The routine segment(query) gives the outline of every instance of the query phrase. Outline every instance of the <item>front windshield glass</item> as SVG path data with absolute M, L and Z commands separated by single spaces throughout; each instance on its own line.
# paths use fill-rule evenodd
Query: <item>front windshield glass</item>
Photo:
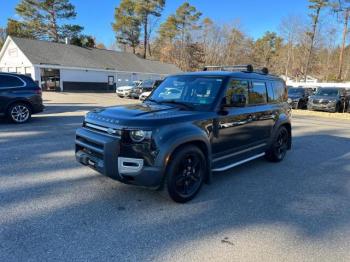
M 154 83 L 154 80 L 144 80 L 140 85 L 140 87 L 152 87 Z
M 217 77 L 195 76 L 173 76 L 165 79 L 160 85 L 152 94 L 149 100 L 160 103 L 166 103 L 166 102 L 186 104 L 193 107 L 207 107 L 211 106 L 215 99 L 223 83 L 223 78 Z
M 336 89 L 319 89 L 316 93 L 315 95 L 320 96 L 328 96 L 332 97 L 333 96 L 337 96 L 338 94 L 338 90 Z
M 302 95 L 304 92 L 304 90 L 300 88 L 291 88 L 288 90 L 288 94 L 291 95 Z

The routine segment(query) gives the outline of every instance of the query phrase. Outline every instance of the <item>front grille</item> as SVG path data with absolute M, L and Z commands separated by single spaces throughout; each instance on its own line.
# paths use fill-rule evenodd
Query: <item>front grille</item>
M 110 128 L 94 124 L 93 124 L 86 122 L 84 125 L 84 127 L 92 131 L 114 137 L 119 138 L 121 137 L 121 131 L 120 129 Z
M 94 125 L 87 128 L 86 124 L 85 122 L 85 127 L 77 129 L 75 142 L 76 146 L 76 156 L 77 160 L 85 165 L 88 165 L 103 174 L 112 177 L 114 177 L 118 175 L 117 165 L 116 161 L 119 153 L 119 139 L 108 134 L 104 134 L 102 128 L 99 127 L 94 129 Z
M 313 103 L 316 104 L 327 104 L 330 102 L 327 100 L 315 100 L 317 99 L 313 100 Z

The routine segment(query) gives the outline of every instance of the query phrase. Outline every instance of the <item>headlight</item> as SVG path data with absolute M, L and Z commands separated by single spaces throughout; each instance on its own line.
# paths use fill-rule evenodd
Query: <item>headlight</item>
M 133 130 L 128 134 L 130 134 L 130 138 L 131 138 L 133 142 L 141 142 L 145 139 L 150 139 L 152 134 L 152 132 L 151 131 L 137 130 Z
M 288 98 L 287 101 L 288 103 L 292 103 L 292 99 L 290 98 Z

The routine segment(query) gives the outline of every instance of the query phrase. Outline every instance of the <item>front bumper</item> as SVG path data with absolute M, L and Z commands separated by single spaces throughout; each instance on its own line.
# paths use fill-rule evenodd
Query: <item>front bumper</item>
M 336 105 L 335 103 L 321 104 L 308 103 L 308 109 L 310 110 L 314 110 L 330 112 L 334 112 L 336 109 Z
M 129 91 L 120 91 L 118 92 L 117 90 L 117 95 L 119 96 L 126 97 L 130 96 L 131 92 Z
M 105 135 L 83 128 L 79 128 L 76 132 L 76 148 L 75 152 L 76 160 L 82 164 L 90 167 L 98 172 L 115 180 L 117 180 L 123 183 L 155 188 L 160 186 L 162 179 L 162 169 L 157 167 L 145 165 L 143 159 L 123 157 L 120 151 L 120 138 Z

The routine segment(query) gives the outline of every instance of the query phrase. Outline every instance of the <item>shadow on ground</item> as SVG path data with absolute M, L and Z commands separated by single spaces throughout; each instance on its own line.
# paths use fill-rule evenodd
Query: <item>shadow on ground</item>
M 184 205 L 175 204 L 160 196 L 157 192 L 124 185 L 99 175 L 87 168 L 77 164 L 74 159 L 74 129 L 81 124 L 81 116 L 64 116 L 51 119 L 54 126 L 42 130 L 36 121 L 46 122 L 46 119 L 34 120 L 28 127 L 32 131 L 28 135 L 0 137 L 1 144 L 6 146 L 0 148 L 0 180 L 4 186 L 0 186 L 1 217 L 0 244 L 0 261 L 68 259 L 73 260 L 113 260 L 117 261 L 132 260 L 152 260 L 179 243 L 202 239 L 229 229 L 237 230 L 251 226 L 282 224 L 296 228 L 304 238 L 314 240 L 322 239 L 335 230 L 350 226 L 350 139 L 339 136 L 335 130 L 332 134 L 316 133 L 295 137 L 293 148 L 283 163 L 274 164 L 259 160 L 214 176 L 213 184 L 204 187 L 200 195 L 192 202 Z M 6 133 L 14 127 L 5 125 Z M 223 234 L 222 238 L 229 237 Z

